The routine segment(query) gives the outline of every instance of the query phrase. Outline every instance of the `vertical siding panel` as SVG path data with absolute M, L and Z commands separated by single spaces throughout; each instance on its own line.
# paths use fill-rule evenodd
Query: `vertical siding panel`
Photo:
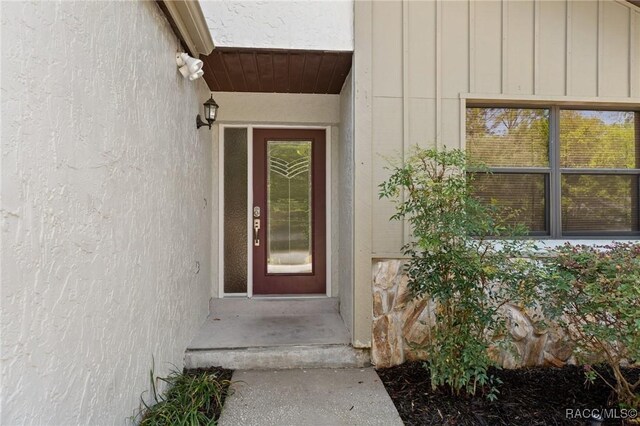
M 373 96 L 391 96 L 402 97 L 402 1 L 389 1 L 373 2 L 373 28 L 384 28 L 384 31 L 373 31 L 372 49 L 373 60 Z
M 569 0 L 566 0 L 566 23 L 565 21 L 566 29 L 566 40 L 565 77 L 565 95 L 569 95 L 572 91 L 572 82 L 570 77 L 572 72 L 572 8 L 573 2 Z
M 533 62 L 534 60 L 533 77 L 534 75 L 533 84 L 533 88 L 532 93 L 535 94 L 539 92 L 540 80 L 540 69 L 539 71 L 540 63 L 540 27 L 541 1 L 534 1 L 534 55 Z
M 443 142 L 442 145 L 452 149 L 458 149 L 462 147 L 461 129 L 460 122 L 461 118 L 460 113 L 460 99 L 443 99 L 442 104 L 443 117 L 442 128 L 442 138 Z
M 468 3 L 462 1 L 442 2 L 442 70 L 445 71 L 442 75 L 442 94 L 443 98 L 458 98 L 461 92 L 467 93 L 469 91 L 468 84 L 469 78 L 468 43 L 469 39 L 468 32 Z
M 440 145 L 442 134 L 442 1 L 436 1 L 436 117 L 436 133 L 435 148 L 439 147 Z
M 422 98 L 413 98 L 410 100 L 409 113 L 409 139 L 410 145 L 418 145 L 422 147 L 426 147 L 431 148 L 435 147 L 436 135 L 436 125 L 435 120 L 436 100 L 433 98 L 428 99 Z
M 599 80 L 599 96 L 614 96 L 621 97 L 628 96 L 629 90 L 629 67 L 623 64 L 629 64 L 630 60 L 629 53 L 629 17 L 630 9 L 618 3 L 608 1 L 603 3 L 602 10 L 603 14 L 602 21 L 603 25 L 599 31 L 601 42 L 601 50 L 599 50 L 600 61 Z
M 503 94 L 507 92 L 508 78 L 508 64 L 507 60 L 508 42 L 507 34 L 508 20 L 508 14 L 509 4 L 508 0 L 502 0 L 501 3 L 501 72 L 501 93 Z
M 381 200 L 377 198 L 378 185 L 388 178 L 390 170 L 386 170 L 389 160 L 395 160 L 401 155 L 403 147 L 402 137 L 403 133 L 402 98 L 388 98 L 378 97 L 373 99 L 373 123 L 372 188 L 373 192 L 372 203 L 372 250 L 374 254 L 381 254 L 397 252 L 402 248 L 403 226 L 399 221 L 389 221 L 395 210 L 393 203 L 387 200 Z
M 476 35 L 475 20 L 475 6 L 476 2 L 473 0 L 468 0 L 468 37 L 469 35 L 468 42 L 469 50 L 468 54 L 469 66 L 469 73 L 468 71 L 469 80 L 468 85 L 469 89 L 469 93 L 475 93 L 475 39 Z
M 436 7 L 435 2 L 431 1 L 426 2 L 420 1 L 408 1 L 409 13 L 409 83 L 412 97 L 435 98 L 436 94 L 436 17 Z
M 640 12 L 631 11 L 630 20 L 630 96 L 635 97 L 640 97 Z
M 597 17 L 598 21 L 597 28 L 597 67 L 596 74 L 597 78 L 596 93 L 597 96 L 601 96 L 602 83 L 602 79 L 603 73 L 602 74 L 603 62 L 604 39 L 603 35 L 604 25 L 604 0 L 597 0 L 598 8 L 598 12 Z
M 500 1 L 473 1 L 473 23 L 474 27 L 471 31 L 474 36 L 472 42 L 474 47 L 472 67 L 470 71 L 473 76 L 475 90 L 469 90 L 473 93 L 499 94 L 502 90 L 502 6 Z
M 506 55 L 507 67 L 506 71 L 507 75 L 506 91 L 510 94 L 533 94 L 534 70 L 534 1 L 524 0 L 523 1 L 511 2 L 508 3 L 506 36 L 508 40 Z
M 409 19 L 409 0 L 402 0 L 402 42 L 403 50 L 402 54 L 403 62 L 403 87 L 402 106 L 403 128 L 403 134 L 402 138 L 403 144 L 403 159 L 407 155 L 409 147 L 409 100 L 410 92 L 409 69 L 409 40 L 410 36 Z M 410 240 L 410 228 L 404 219 L 401 224 L 402 226 L 402 244 L 403 246 Z
M 591 97 L 596 96 L 597 87 L 598 45 L 597 35 L 598 17 L 598 6 L 597 2 L 585 1 L 572 1 L 571 8 L 571 71 L 569 78 L 571 85 L 569 95 Z
M 566 2 L 541 1 L 539 5 L 539 30 L 536 81 L 536 94 L 557 95 L 565 95 L 566 63 L 566 20 Z

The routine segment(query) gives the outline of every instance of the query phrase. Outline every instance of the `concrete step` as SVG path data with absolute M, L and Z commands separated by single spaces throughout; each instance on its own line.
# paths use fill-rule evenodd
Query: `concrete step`
M 370 360 L 368 351 L 355 349 L 349 345 L 306 345 L 302 346 L 283 346 L 225 349 L 187 350 L 185 357 L 185 368 L 205 368 L 216 366 L 237 370 L 293 369 L 298 368 L 357 368 L 369 366 Z
M 188 347 L 185 356 L 186 368 L 202 368 L 216 366 L 234 369 L 338 368 L 359 367 L 369 365 L 368 351 L 356 350 L 351 345 L 351 336 L 340 315 L 337 298 L 261 299 L 226 298 L 213 300 L 210 305 L 211 313 Z
M 201 327 L 191 342 L 188 348 L 192 350 L 219 349 L 306 345 L 348 345 L 350 341 L 350 336 L 341 318 L 338 313 L 318 313 L 299 315 L 247 315 L 243 314 L 231 315 L 211 315 Z
M 237 298 L 215 298 L 210 300 L 210 313 L 215 316 L 222 317 L 232 315 L 253 316 L 276 315 L 296 315 L 330 313 L 339 313 L 339 303 L 338 298 L 321 297 L 305 298 L 287 298 L 265 297 L 255 297 L 250 299 L 245 297 L 239 297 Z

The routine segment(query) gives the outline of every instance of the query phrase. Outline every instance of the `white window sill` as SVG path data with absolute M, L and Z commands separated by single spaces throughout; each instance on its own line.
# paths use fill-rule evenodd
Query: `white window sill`
M 597 239 L 582 239 L 577 238 L 573 239 L 531 239 L 523 240 L 535 245 L 537 249 L 532 252 L 541 254 L 548 250 L 551 250 L 562 246 L 568 243 L 575 246 L 580 245 L 595 247 L 610 245 L 616 243 L 631 243 L 631 244 L 640 242 L 640 239 L 612 239 L 610 240 L 605 238 Z M 498 250 L 502 249 L 503 245 L 501 241 L 506 241 L 504 240 L 494 240 L 493 247 Z

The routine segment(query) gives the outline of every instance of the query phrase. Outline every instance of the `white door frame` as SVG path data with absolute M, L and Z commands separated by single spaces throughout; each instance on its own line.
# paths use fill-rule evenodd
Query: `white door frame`
M 253 298 L 253 248 L 252 244 L 253 236 L 252 222 L 253 198 L 253 129 L 325 129 L 326 160 L 325 170 L 326 176 L 325 202 L 326 216 L 326 297 L 331 297 L 331 249 L 332 245 L 331 237 L 332 233 L 331 222 L 331 182 L 332 177 L 331 168 L 331 147 L 332 141 L 331 126 L 284 125 L 240 124 L 219 124 L 218 153 L 218 266 L 218 297 L 244 297 Z M 247 263 L 247 293 L 224 293 L 224 286 L 224 158 L 224 132 L 225 128 L 247 128 Z M 286 298 L 312 298 L 317 296 L 293 295 Z

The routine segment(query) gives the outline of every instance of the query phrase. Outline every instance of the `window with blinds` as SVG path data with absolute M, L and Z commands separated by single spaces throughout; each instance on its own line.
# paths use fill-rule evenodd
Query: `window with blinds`
M 624 111 L 573 109 L 550 105 L 544 108 L 526 108 L 473 106 L 466 109 L 466 140 L 468 156 L 471 162 L 484 165 L 489 170 L 472 173 L 474 195 L 483 202 L 497 207 L 508 223 L 524 225 L 532 235 L 557 237 L 578 236 L 611 236 L 640 235 L 640 112 Z
M 549 235 L 548 205 L 550 166 L 549 145 L 550 109 L 516 108 L 467 108 L 466 121 L 466 135 L 468 155 L 471 161 L 489 167 L 490 173 L 480 172 L 473 173 L 472 180 L 475 195 L 483 202 L 494 206 L 507 225 L 525 225 L 531 235 Z

